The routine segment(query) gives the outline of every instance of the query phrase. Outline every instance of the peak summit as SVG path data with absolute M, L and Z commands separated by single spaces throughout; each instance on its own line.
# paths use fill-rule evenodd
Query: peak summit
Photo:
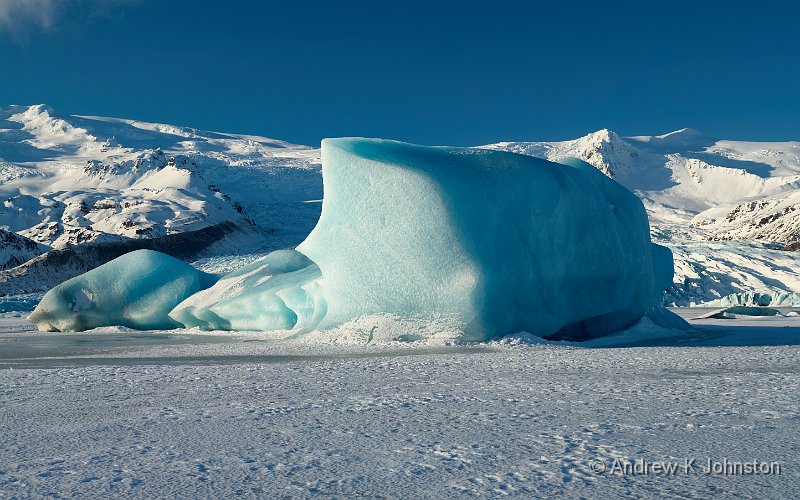
M 606 142 L 615 141 L 621 139 L 621 136 L 615 132 L 606 128 L 604 128 L 597 131 L 590 133 L 585 136 L 591 138 Z

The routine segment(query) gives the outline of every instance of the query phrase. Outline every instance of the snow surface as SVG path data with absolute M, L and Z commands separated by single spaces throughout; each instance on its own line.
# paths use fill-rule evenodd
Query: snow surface
M 124 326 L 145 330 L 172 328 L 182 325 L 169 319 L 167 315 L 173 307 L 191 295 L 214 284 L 216 277 L 197 270 L 188 264 L 161 253 L 148 250 L 138 250 L 122 256 L 57 286 L 46 293 L 29 318 L 42 331 L 80 331 L 102 326 Z
M 392 496 L 438 498 L 459 496 L 586 497 L 719 497 L 796 498 L 800 493 L 798 433 L 800 376 L 800 318 L 770 317 L 744 320 L 702 320 L 693 332 L 670 332 L 646 327 L 598 340 L 640 346 L 622 349 L 581 347 L 522 336 L 491 343 L 464 345 L 441 340 L 416 343 L 368 342 L 366 335 L 347 345 L 280 341 L 246 335 L 185 335 L 189 331 L 141 333 L 107 327 L 83 334 L 37 334 L 20 319 L 0 319 L 0 405 L 0 497 L 208 497 Z M 709 460 L 781 462 L 781 474 L 740 476 L 609 474 L 615 462 L 696 460 L 701 468 Z

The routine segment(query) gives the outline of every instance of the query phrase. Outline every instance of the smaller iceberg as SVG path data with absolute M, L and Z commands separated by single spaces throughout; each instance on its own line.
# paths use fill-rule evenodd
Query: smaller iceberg
M 780 312 L 776 309 L 760 306 L 733 306 L 731 307 L 715 310 L 692 319 L 735 319 L 740 316 L 750 316 L 763 317 L 780 315 Z
M 138 250 L 124 255 L 77 277 L 70 279 L 50 290 L 28 318 L 41 331 L 81 331 L 103 326 L 124 326 L 141 330 L 180 328 L 181 324 L 168 317 L 168 313 L 178 304 L 190 296 L 213 284 L 218 277 L 200 271 L 188 264 L 162 253 L 150 250 Z
M 213 286 L 190 297 L 175 307 L 169 315 L 172 319 L 188 327 L 197 327 L 204 330 L 288 330 L 296 328 L 310 329 L 317 325 L 325 314 L 326 306 L 319 289 L 320 269 L 308 257 L 294 250 L 278 250 L 236 271 L 224 276 Z

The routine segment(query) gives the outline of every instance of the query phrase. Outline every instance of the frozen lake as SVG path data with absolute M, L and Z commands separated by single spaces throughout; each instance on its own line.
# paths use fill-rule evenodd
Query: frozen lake
M 19 318 L 0 319 L 0 496 L 133 497 L 203 496 L 304 497 L 316 495 L 436 497 L 504 495 L 594 497 L 637 496 L 730 496 L 788 498 L 800 496 L 800 398 L 800 317 L 692 321 L 696 331 L 686 334 L 635 334 L 603 342 L 627 348 L 545 343 L 524 338 L 483 344 L 300 345 L 259 336 L 193 334 L 181 331 L 148 333 L 108 329 L 79 334 L 38 334 Z M 707 460 L 781 464 L 769 474 L 703 474 Z M 615 472 L 614 466 L 688 461 L 697 468 L 672 474 Z M 698 309 L 679 313 L 694 316 Z
M 77 366 L 139 364 L 180 364 L 205 365 L 243 363 L 276 363 L 307 360 L 450 353 L 466 354 L 486 351 L 491 344 L 449 345 L 438 343 L 395 343 L 364 347 L 359 345 L 332 346 L 300 344 L 274 339 L 262 334 L 235 333 L 210 333 L 182 330 L 143 332 L 122 328 L 101 328 L 88 332 L 66 333 L 38 333 L 33 325 L 21 318 L 0 318 L 0 368 L 52 368 Z M 547 343 L 554 346 L 590 347 L 747 346 L 800 345 L 800 317 L 741 317 L 734 320 L 691 319 L 713 310 L 698 308 L 672 309 L 696 327 L 690 332 L 624 335 L 605 338 L 583 343 Z

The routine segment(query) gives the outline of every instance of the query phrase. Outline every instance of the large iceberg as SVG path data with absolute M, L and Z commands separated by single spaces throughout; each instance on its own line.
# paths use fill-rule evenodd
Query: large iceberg
M 311 234 L 294 250 L 281 250 L 222 278 L 215 284 L 186 264 L 141 265 L 140 257 L 123 257 L 63 284 L 48 295 L 31 318 L 48 329 L 78 329 L 105 324 L 119 324 L 141 328 L 161 328 L 177 325 L 213 330 L 327 330 L 356 320 L 360 325 L 375 317 L 454 325 L 466 340 L 483 341 L 522 331 L 552 339 L 585 339 L 606 335 L 629 327 L 646 315 L 663 324 L 678 325 L 658 303 L 658 294 L 671 284 L 673 270 L 670 250 L 650 243 L 648 221 L 642 204 L 636 196 L 583 161 L 569 158 L 558 163 L 512 153 L 471 148 L 427 147 L 376 139 L 326 139 L 322 144 L 324 195 L 321 217 Z
M 80 331 L 102 326 L 118 325 L 142 330 L 176 328 L 182 325 L 168 317 L 169 311 L 189 296 L 213 284 L 217 277 L 199 271 L 188 264 L 162 253 L 149 250 L 138 250 L 124 255 L 114 260 L 56 286 L 48 292 L 28 318 L 42 331 Z
M 171 313 L 172 318 L 191 326 L 240 329 L 329 328 L 366 315 L 383 314 L 423 319 L 446 318 L 457 321 L 468 340 L 486 340 L 521 331 L 552 338 L 592 338 L 630 327 L 655 306 L 656 292 L 672 280 L 671 254 L 651 247 L 648 222 L 643 206 L 636 196 L 583 161 L 568 158 L 561 164 L 511 153 L 468 148 L 428 147 L 374 139 L 325 139 L 322 144 L 324 196 L 321 218 L 313 231 L 298 248 L 297 264 L 284 268 L 271 262 L 291 255 L 268 258 L 221 280 L 216 286 L 187 300 Z
M 466 339 L 485 340 L 524 330 L 535 335 L 577 338 L 602 336 L 631 326 L 649 310 L 655 295 L 648 220 L 642 204 L 636 196 L 586 163 L 572 158 L 560 164 L 511 153 L 468 148 L 425 147 L 391 141 L 364 139 L 324 139 L 322 146 L 324 195 L 321 219 L 298 249 L 318 265 L 323 275 L 319 284 L 328 308 L 321 326 L 331 326 L 362 315 L 381 312 L 426 317 L 443 315 L 456 317 L 463 325 Z

